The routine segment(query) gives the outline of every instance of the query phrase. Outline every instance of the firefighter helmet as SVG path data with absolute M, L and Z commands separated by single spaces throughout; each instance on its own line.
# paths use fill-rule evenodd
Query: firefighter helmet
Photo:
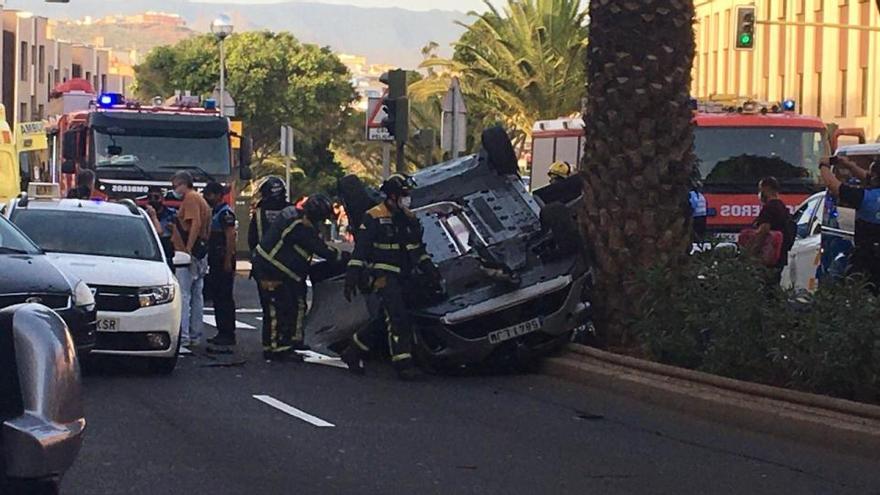
M 262 200 L 270 202 L 275 201 L 282 201 L 286 200 L 287 194 L 287 190 L 286 185 L 283 180 L 275 176 L 268 176 L 259 187 L 260 196 Z
M 331 200 L 325 195 L 320 193 L 311 196 L 308 198 L 303 206 L 303 210 L 306 216 L 314 223 L 320 223 L 331 218 L 333 214 L 333 209 Z
M 399 197 L 409 195 L 414 185 L 412 178 L 403 174 L 395 174 L 386 179 L 379 190 L 388 197 L 392 195 Z
M 565 179 L 571 176 L 572 172 L 571 166 L 568 162 L 558 161 L 553 163 L 550 167 L 548 172 L 548 176 L 552 179 Z

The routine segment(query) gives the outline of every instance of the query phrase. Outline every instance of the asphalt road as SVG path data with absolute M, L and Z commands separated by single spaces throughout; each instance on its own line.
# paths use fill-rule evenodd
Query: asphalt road
M 315 364 L 267 363 L 260 358 L 259 331 L 243 329 L 238 332 L 245 364 L 229 367 L 203 356 L 186 357 L 171 377 L 150 377 L 135 363 L 108 362 L 85 376 L 88 429 L 83 451 L 63 482 L 63 494 L 165 494 L 418 493 L 729 494 L 859 494 L 880 493 L 880 471 L 875 463 L 682 416 L 582 386 L 539 375 L 427 377 L 417 382 L 400 383 L 383 364 L 374 365 L 365 377 L 350 376 L 345 370 Z M 238 280 L 239 322 L 258 328 L 255 290 L 250 281 Z

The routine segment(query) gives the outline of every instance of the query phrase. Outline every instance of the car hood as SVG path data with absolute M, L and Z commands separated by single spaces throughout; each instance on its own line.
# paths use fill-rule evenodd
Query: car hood
M 32 293 L 36 292 L 43 293 L 71 293 L 71 283 L 65 275 L 50 261 L 46 255 L 0 255 L 0 281 L 0 294 Z
M 80 278 L 90 285 L 102 285 L 136 287 L 143 287 L 170 284 L 172 279 L 166 265 L 161 262 L 121 258 L 62 253 L 48 253 L 47 255 L 59 268 Z

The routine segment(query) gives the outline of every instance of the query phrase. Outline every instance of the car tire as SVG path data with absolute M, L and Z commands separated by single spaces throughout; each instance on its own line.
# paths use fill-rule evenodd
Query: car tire
M 180 351 L 181 342 L 180 341 L 180 337 L 178 334 L 177 345 L 174 356 L 173 357 L 167 358 L 148 358 L 148 367 L 150 372 L 159 375 L 170 375 L 176 367 Z
M 497 126 L 485 130 L 482 134 L 481 139 L 483 148 L 487 153 L 491 167 L 498 173 L 504 175 L 508 175 L 517 174 L 519 170 L 517 157 L 510 139 L 503 127 Z

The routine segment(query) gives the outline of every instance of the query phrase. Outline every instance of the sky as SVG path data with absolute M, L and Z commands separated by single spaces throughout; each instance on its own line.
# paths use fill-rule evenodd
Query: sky
M 433 9 L 450 10 L 456 10 L 464 12 L 472 10 L 484 10 L 484 4 L 483 0 L 308 0 L 319 3 L 325 3 L 340 4 L 367 7 L 398 7 L 413 10 L 429 10 Z M 254 4 L 261 3 L 272 3 L 285 0 L 217 0 L 226 3 Z M 198 0 L 197 1 L 209 3 L 213 0 Z

